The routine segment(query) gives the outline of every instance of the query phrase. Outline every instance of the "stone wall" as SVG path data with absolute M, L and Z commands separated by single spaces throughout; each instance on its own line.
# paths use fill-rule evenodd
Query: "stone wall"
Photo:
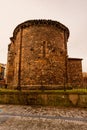
M 20 85 L 23 90 L 23 88 L 36 89 L 41 88 L 41 90 L 44 86 L 44 89 L 57 89 L 57 88 L 62 86 L 63 87 L 66 82 L 66 78 L 67 72 L 66 68 L 67 60 L 67 42 L 69 34 L 69 32 L 67 28 L 63 25 L 59 23 L 54 21 L 40 20 L 32 20 L 34 21 L 29 21 L 22 24 L 18 26 L 17 27 L 14 31 L 13 36 L 13 38 L 11 38 L 11 44 L 9 45 L 8 58 L 8 67 L 7 80 L 8 86 L 20 87 Z
M 87 72 L 83 72 L 83 87 L 86 88 L 87 88 Z
M 30 85 L 28 86 L 35 85 L 39 86 L 42 85 L 46 86 L 51 85 L 63 85 L 64 83 L 64 79 L 65 63 L 65 59 L 66 53 L 65 55 L 64 39 L 64 35 L 62 31 L 54 29 L 53 27 L 44 26 L 36 27 L 35 28 L 34 26 L 29 29 L 29 28 L 23 30 L 22 43 L 22 53 L 21 70 L 21 76 L 22 80 L 21 81 L 21 85 Z
M 23 105 L 30 105 L 39 106 L 37 105 L 41 106 L 39 105 L 44 106 L 57 106 L 62 107 L 60 106 L 65 107 L 82 107 L 87 108 L 87 92 L 54 92 L 56 91 L 52 92 L 51 91 L 51 90 L 46 91 L 42 92 L 40 90 L 36 91 L 38 90 L 34 90 L 27 92 L 29 91 L 25 92 L 21 91 L 22 92 L 18 91 L 14 90 L 16 91 L 7 90 L 9 91 L 0 91 L 0 104 L 8 104 Z
M 12 86 L 13 85 L 14 75 L 14 46 L 13 42 L 9 44 L 8 49 L 8 57 L 7 62 L 8 60 L 7 67 L 7 83 L 11 85 Z
M 11 39 L 11 44 L 9 44 L 8 51 L 7 75 L 7 80 L 8 88 L 19 89 L 64 89 L 64 88 L 69 86 L 79 88 L 77 87 L 82 87 L 83 83 L 82 72 L 82 65 L 81 60 L 83 59 L 73 58 L 68 58 L 67 53 L 67 43 L 69 35 L 69 31 L 67 27 L 66 27 L 62 24 L 58 22 L 49 20 L 30 20 L 32 21 L 27 21 L 21 24 L 16 27 L 13 33 L 13 37 Z
M 68 84 L 72 86 L 74 88 L 84 87 L 83 86 L 83 82 L 82 69 L 82 59 L 76 58 L 68 58 Z

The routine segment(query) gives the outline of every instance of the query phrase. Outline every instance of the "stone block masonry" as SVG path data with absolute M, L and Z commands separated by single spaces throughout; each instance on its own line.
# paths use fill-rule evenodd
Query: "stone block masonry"
M 77 58 L 68 58 L 68 83 L 74 88 L 83 88 L 83 81 L 82 68 L 82 62 L 81 64 L 82 60 L 83 59 Z
M 67 27 L 66 27 L 62 24 L 58 22 L 49 20 L 29 20 L 31 21 L 27 21 L 21 24 L 16 27 L 13 33 L 13 37 L 11 39 L 11 43 L 9 46 L 8 53 L 7 72 L 7 80 L 8 88 L 15 89 L 17 88 L 20 89 L 63 89 L 66 84 L 68 84 L 68 64 L 67 47 L 67 43 L 69 35 L 69 31 Z

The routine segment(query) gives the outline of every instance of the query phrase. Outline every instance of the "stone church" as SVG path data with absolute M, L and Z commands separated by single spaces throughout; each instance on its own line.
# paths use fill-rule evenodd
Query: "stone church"
M 48 20 L 30 20 L 25 22 L 18 25 L 15 29 L 13 33 L 13 37 L 10 38 L 11 42 L 8 46 L 8 50 L 7 71 L 7 80 L 8 88 L 13 89 L 65 89 L 63 88 L 68 89 L 68 86 L 77 87 L 83 86 L 82 85 L 82 59 L 76 58 L 70 58 L 68 57 L 67 48 L 67 43 L 69 36 L 69 30 L 67 27 L 60 23 L 56 21 Z

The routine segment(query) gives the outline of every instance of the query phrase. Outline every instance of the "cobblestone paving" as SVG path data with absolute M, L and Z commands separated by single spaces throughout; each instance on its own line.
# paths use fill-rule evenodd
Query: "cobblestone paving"
M 87 130 L 87 109 L 75 108 L 67 108 L 49 107 L 37 107 L 25 106 L 7 105 L 0 105 L 0 130 Z

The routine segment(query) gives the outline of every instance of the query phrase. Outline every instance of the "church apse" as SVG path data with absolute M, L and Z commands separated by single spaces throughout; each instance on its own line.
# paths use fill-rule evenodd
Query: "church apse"
M 10 89 L 12 85 L 14 87 L 12 88 L 25 89 L 43 89 L 41 88 L 48 89 L 59 89 L 59 88 L 63 89 L 64 87 L 68 82 L 68 75 L 67 68 L 68 66 L 67 61 L 68 63 L 67 54 L 67 43 L 69 35 L 69 31 L 67 27 L 66 27 L 62 24 L 58 22 L 50 20 L 29 20 L 31 21 L 27 21 L 21 24 L 16 27 L 13 33 L 13 38 L 12 36 L 11 43 L 9 53 L 13 55 L 9 56 L 8 54 L 8 58 L 10 61 L 8 60 L 8 65 L 7 82 Z M 8 79 L 12 76 L 12 80 Z M 9 73 L 11 69 L 12 71 L 13 72 Z M 13 64 L 12 62 L 13 60 Z

